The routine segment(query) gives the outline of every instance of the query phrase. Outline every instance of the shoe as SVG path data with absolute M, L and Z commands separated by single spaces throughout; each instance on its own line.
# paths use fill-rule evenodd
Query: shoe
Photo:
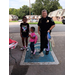
M 42 51 L 39 51 L 40 54 Z
M 42 51 L 39 55 L 39 56 L 44 57 L 44 53 Z
M 25 47 L 23 47 L 22 46 L 21 51 L 24 51 L 25 49 Z
M 45 54 L 48 55 L 49 54 L 49 50 L 48 52 L 47 50 Z
M 31 54 L 33 54 L 33 51 L 31 51 Z
M 33 54 L 35 55 L 36 51 L 35 49 Z
M 26 50 L 29 51 L 28 47 L 26 47 Z

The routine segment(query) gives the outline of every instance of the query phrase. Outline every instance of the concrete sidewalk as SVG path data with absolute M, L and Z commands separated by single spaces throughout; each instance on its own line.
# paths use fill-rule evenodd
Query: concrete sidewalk
M 17 63 L 16 65 L 14 61 L 9 55 L 9 60 L 10 60 L 9 64 L 9 68 L 10 70 L 9 71 L 10 75 L 65 75 L 65 37 L 64 33 L 65 35 L 64 31 L 63 33 L 56 35 L 58 36 L 55 35 L 57 33 L 51 33 L 54 34 L 54 35 L 51 36 L 53 37 L 55 44 L 55 48 L 54 46 L 53 50 L 56 56 L 59 61 L 60 64 L 55 66 L 56 65 L 50 65 L 52 66 L 48 65 L 44 66 L 46 65 L 40 66 L 41 65 L 35 66 L 37 65 L 33 66 L 20 66 L 20 63 L 22 55 L 22 54 L 24 52 L 20 51 L 21 46 L 22 48 L 22 44 L 21 39 L 19 33 L 9 33 L 9 38 L 13 39 L 14 40 L 18 41 L 18 46 L 13 50 L 12 51 L 12 55 L 16 58 L 17 62 Z M 38 42 L 40 41 L 40 37 L 38 34 L 39 39 Z

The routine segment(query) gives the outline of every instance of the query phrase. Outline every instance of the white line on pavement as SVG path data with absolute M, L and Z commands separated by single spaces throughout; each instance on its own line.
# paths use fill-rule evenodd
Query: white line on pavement
M 13 68 L 14 65 L 10 65 L 12 66 L 9 66 L 9 75 L 11 75 Z

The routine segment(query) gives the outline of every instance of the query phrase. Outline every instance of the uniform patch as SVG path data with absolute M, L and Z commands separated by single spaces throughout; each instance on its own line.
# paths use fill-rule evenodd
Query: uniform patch
M 51 20 L 53 22 L 54 22 L 52 18 Z

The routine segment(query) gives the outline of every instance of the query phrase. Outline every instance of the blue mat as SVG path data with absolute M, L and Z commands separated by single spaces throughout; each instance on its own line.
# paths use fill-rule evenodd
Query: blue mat
M 47 55 L 45 55 L 45 51 L 43 51 L 44 55 L 43 57 L 40 56 L 38 52 L 38 50 L 35 55 L 31 54 L 31 52 L 30 47 L 29 47 L 29 51 L 27 52 L 26 53 L 24 62 L 54 62 L 54 59 L 50 51 L 49 50 L 49 54 Z M 38 44 L 35 44 L 35 48 L 36 50 L 40 49 L 40 43 L 36 43 Z M 29 45 L 30 45 L 29 43 L 28 47 Z

